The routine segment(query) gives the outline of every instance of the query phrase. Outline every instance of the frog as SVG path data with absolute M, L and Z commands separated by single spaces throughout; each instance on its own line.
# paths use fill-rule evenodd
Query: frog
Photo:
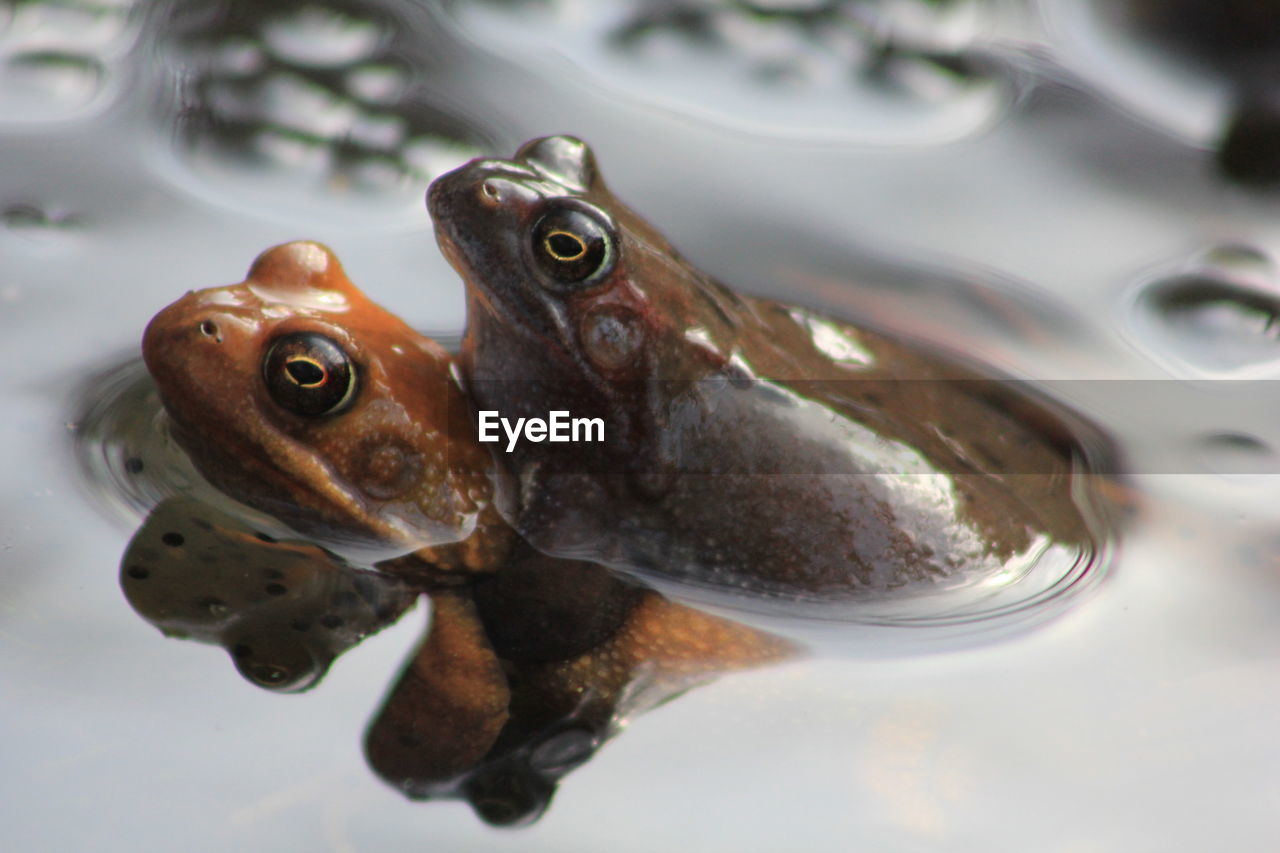
M 303 536 L 358 554 L 419 554 L 399 566 L 406 574 L 415 566 L 444 583 L 449 574 L 490 571 L 504 550 L 508 529 L 492 504 L 487 455 L 472 441 L 468 407 L 451 373 L 451 357 L 436 341 L 418 334 L 355 287 L 331 249 L 313 241 L 294 241 L 261 252 L 240 284 L 192 291 L 160 311 L 147 326 L 142 341 L 143 360 L 155 382 L 173 436 L 203 476 L 222 493 L 282 521 Z
M 1071 564 L 1098 547 L 1101 510 L 1085 488 L 1095 437 L 1088 424 L 1030 389 L 920 342 L 799 306 L 738 293 L 694 266 L 651 224 L 609 191 L 589 145 L 562 134 L 529 141 L 511 159 L 477 158 L 434 180 L 426 196 L 438 244 L 465 284 L 468 314 L 459 362 L 469 400 L 474 409 L 513 421 L 559 411 L 604 422 L 606 440 L 593 442 L 525 441 L 492 448 L 501 509 L 521 536 L 545 554 L 596 561 L 674 595 L 697 598 L 741 612 L 877 620 L 884 607 L 954 589 L 974 589 L 1018 574 L 1049 549 Z
M 238 565 L 305 553 L 312 571 L 350 573 L 360 566 L 331 549 L 354 542 L 358 554 L 395 552 L 371 567 L 430 600 L 430 617 L 424 636 L 382 703 L 365 737 L 365 755 L 375 774 L 413 799 L 465 799 L 488 823 L 524 825 L 542 816 L 561 777 L 595 753 L 628 716 L 723 672 L 779 662 L 800 654 L 794 643 L 675 602 L 598 564 L 544 555 L 515 534 L 496 507 L 491 456 L 479 441 L 449 353 L 368 298 L 350 281 L 333 251 L 316 242 L 298 241 L 270 248 L 254 261 L 244 282 L 191 292 L 157 314 L 143 335 L 143 354 L 176 438 L 201 473 L 224 495 L 278 519 L 313 544 L 269 542 L 270 553 L 253 555 L 251 537 L 211 510 L 174 509 L 144 528 L 126 555 L 121 574 L 136 590 L 179 557 L 190 566 L 184 543 L 169 546 L 165 536 L 189 534 L 215 518 L 219 545 Z M 256 602 L 260 589 L 250 581 L 247 596 Z M 199 627 L 226 637 L 226 626 Z M 194 577 L 207 586 L 213 572 Z

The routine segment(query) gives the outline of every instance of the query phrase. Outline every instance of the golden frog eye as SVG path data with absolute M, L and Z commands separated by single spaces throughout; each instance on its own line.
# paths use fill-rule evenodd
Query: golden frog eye
M 603 218 L 588 211 L 574 207 L 557 207 L 542 216 L 534 225 L 531 232 L 532 254 L 540 269 L 557 283 L 578 285 L 594 283 L 607 274 L 612 267 L 615 259 L 614 243 L 610 226 Z
M 357 382 L 354 366 L 345 351 L 333 340 L 323 335 L 305 332 L 284 335 L 276 339 L 269 348 L 263 361 L 263 375 L 269 393 L 274 402 L 294 414 L 311 417 L 336 414 L 354 401 Z

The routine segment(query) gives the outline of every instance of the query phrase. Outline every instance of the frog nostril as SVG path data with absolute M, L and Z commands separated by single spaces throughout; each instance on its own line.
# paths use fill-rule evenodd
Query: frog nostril
M 218 326 L 210 320 L 206 319 L 199 324 L 199 330 L 201 334 L 207 337 L 214 338 L 216 342 L 221 343 L 222 339 L 219 333 Z
M 489 204 L 497 204 L 501 202 L 501 192 L 494 183 L 487 181 L 481 182 L 480 190 L 483 197 L 482 201 Z

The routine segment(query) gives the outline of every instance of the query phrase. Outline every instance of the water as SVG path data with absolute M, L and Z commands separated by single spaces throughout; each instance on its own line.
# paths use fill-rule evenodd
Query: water
M 1271 778 L 1280 750 L 1270 703 L 1278 692 L 1277 425 L 1268 385 L 1276 376 L 1273 261 L 1280 249 L 1276 196 L 1224 180 L 1211 153 L 1232 112 L 1235 67 L 1203 75 L 1179 52 L 1099 14 L 1100 3 L 839 3 L 847 22 L 804 25 L 719 15 L 714 51 L 667 27 L 615 53 L 601 37 L 638 4 L 453 4 L 453 18 L 425 4 L 43 2 L 0 4 L 0 323 L 5 349 L 4 604 L 2 842 L 9 849 L 284 849 L 398 849 L 411 842 L 453 849 L 726 849 L 1049 850 L 1267 849 L 1279 804 Z M 421 328 L 459 329 L 463 292 L 435 247 L 420 199 L 427 180 L 481 150 L 509 154 L 524 138 L 569 131 L 590 140 L 615 191 L 658 225 L 695 262 L 742 289 L 862 317 L 1032 378 L 1110 430 L 1130 462 L 1135 522 L 1106 581 L 1049 624 L 1010 641 L 925 655 L 830 657 L 727 679 L 644 716 L 565 782 L 546 820 L 524 833 L 495 834 L 459 805 L 408 803 L 371 777 L 358 752 L 360 733 L 422 625 L 416 611 L 340 658 L 317 690 L 298 698 L 250 688 L 219 649 L 166 640 L 129 610 L 116 578 L 144 493 L 107 506 L 73 455 L 70 428 L 87 382 L 134 357 L 145 320 L 185 290 L 238 280 L 261 248 L 300 236 L 329 242 L 367 293 Z

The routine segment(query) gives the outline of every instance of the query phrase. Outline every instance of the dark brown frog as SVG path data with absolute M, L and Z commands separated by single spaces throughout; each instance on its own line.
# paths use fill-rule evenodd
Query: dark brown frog
M 569 443 L 525 440 L 493 446 L 510 521 L 527 540 L 547 554 L 593 560 L 687 593 L 695 589 L 739 607 L 797 613 L 797 603 L 865 602 L 1003 582 L 1048 556 L 1069 574 L 1092 554 L 1091 507 L 1078 476 L 1084 457 L 1065 418 L 1023 389 L 976 372 L 946 356 L 800 308 L 740 295 L 695 269 L 649 224 L 609 192 L 585 143 L 563 135 L 531 141 L 510 160 L 478 159 L 435 181 L 427 196 L 439 243 L 468 286 L 468 319 L 461 361 L 469 398 L 481 415 L 517 422 L 558 411 L 604 422 L 605 441 Z

